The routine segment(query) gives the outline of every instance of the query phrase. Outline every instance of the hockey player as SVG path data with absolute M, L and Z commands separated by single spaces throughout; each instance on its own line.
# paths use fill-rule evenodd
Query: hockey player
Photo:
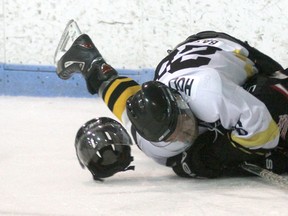
M 172 167 L 177 175 L 185 177 L 193 177 L 198 176 L 212 178 L 227 175 L 242 174 L 238 165 L 245 161 L 253 162 L 278 173 L 287 172 L 287 159 L 283 147 L 287 146 L 287 115 L 288 111 L 287 100 L 287 78 L 281 65 L 266 55 L 230 35 L 223 33 L 208 31 L 192 35 L 174 49 L 160 62 L 156 69 L 154 80 L 146 83 L 141 86 L 129 77 L 121 77 L 114 68 L 105 61 L 87 34 L 83 34 L 78 37 L 70 48 L 57 63 L 57 74 L 62 79 L 68 79 L 74 72 L 81 72 L 86 81 L 88 90 L 91 94 L 98 94 L 104 101 L 117 118 L 130 130 L 137 145 L 145 154 L 161 164 Z M 280 74 L 282 79 L 267 77 Z M 246 90 L 241 86 L 246 85 Z

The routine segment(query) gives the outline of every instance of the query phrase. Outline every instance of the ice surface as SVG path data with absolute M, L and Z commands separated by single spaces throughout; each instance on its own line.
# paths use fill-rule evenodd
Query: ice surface
M 0 157 L 0 215 L 46 216 L 50 215 L 61 216 L 94 216 L 109 215 L 126 216 L 159 215 L 168 216 L 172 215 L 191 216 L 205 215 L 212 216 L 224 216 L 245 215 L 262 216 L 273 215 L 277 216 L 288 215 L 288 191 L 269 184 L 257 177 L 209 180 L 183 179 L 175 176 L 170 169 L 158 165 L 148 158 L 134 146 L 133 151 L 135 171 L 129 171 L 117 174 L 103 182 L 95 182 L 88 171 L 81 169 L 76 158 L 74 147 L 75 134 L 81 125 L 92 118 L 100 116 L 113 116 L 100 99 L 62 98 L 9 97 L 1 96 L 0 101 L 1 134 L 0 139 L 1 146 Z

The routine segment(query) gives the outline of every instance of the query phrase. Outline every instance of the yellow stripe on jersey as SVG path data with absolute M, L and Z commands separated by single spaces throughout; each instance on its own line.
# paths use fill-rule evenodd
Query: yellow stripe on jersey
M 234 50 L 235 55 L 239 58 L 244 61 L 246 61 L 247 57 L 248 56 L 243 55 L 241 52 L 241 50 L 236 50 L 238 49 Z
M 124 77 L 118 77 L 118 78 L 112 81 L 106 88 L 102 93 L 102 97 L 104 101 L 107 105 L 108 107 L 118 119 L 122 121 L 122 115 L 125 109 L 127 100 L 130 96 L 135 94 L 141 88 L 139 84 L 130 78 Z
M 247 61 L 248 58 L 242 54 L 241 55 L 241 50 L 234 50 L 235 56 L 239 58 L 240 59 L 245 62 L 244 70 L 246 71 L 247 77 L 248 78 L 252 77 L 255 73 L 253 66 L 254 65 L 250 65 L 252 64 L 248 62 Z
M 271 141 L 273 141 L 278 135 L 279 137 L 279 129 L 276 123 L 272 120 L 269 125 L 269 126 L 265 131 L 261 132 L 258 133 L 251 137 L 247 139 L 243 138 L 241 138 L 238 136 L 232 135 L 231 138 L 233 141 L 244 147 L 249 148 L 256 147 L 260 147 Z
M 252 77 L 255 73 L 254 69 L 252 65 L 248 63 L 246 63 L 244 69 L 246 72 L 248 78 Z

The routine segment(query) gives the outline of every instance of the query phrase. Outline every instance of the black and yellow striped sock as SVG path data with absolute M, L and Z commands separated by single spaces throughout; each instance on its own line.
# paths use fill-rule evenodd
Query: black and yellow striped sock
M 130 78 L 126 77 L 118 77 L 112 81 L 107 85 L 102 93 L 102 97 L 104 101 L 108 107 L 114 114 L 118 119 L 122 121 L 122 115 L 125 109 L 127 99 L 132 95 L 133 95 L 140 90 L 140 86 L 137 82 Z

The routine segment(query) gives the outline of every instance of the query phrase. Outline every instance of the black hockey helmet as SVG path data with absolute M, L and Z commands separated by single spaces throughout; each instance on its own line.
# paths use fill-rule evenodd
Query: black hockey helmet
M 128 117 L 132 124 L 140 135 L 147 140 L 153 142 L 159 142 L 163 141 L 167 142 L 167 140 L 174 141 L 168 138 L 173 135 L 175 141 L 184 141 L 179 139 L 173 133 L 177 131 L 178 135 L 183 131 L 188 131 L 185 142 L 189 145 L 193 143 L 198 133 L 198 127 L 194 116 L 188 105 L 177 91 L 172 89 L 160 82 L 156 81 L 149 81 L 142 84 L 141 89 L 135 94 L 128 98 L 126 105 Z
M 75 143 L 76 154 L 79 162 L 82 168 L 87 167 L 92 174 L 95 180 L 101 180 L 101 178 L 106 178 L 111 176 L 120 171 L 125 171 L 130 169 L 134 169 L 134 166 L 129 166 L 133 159 L 131 155 L 131 150 L 130 145 L 132 145 L 132 141 L 129 135 L 122 125 L 117 121 L 107 117 L 102 117 L 93 119 L 84 124 L 78 131 L 76 136 Z

